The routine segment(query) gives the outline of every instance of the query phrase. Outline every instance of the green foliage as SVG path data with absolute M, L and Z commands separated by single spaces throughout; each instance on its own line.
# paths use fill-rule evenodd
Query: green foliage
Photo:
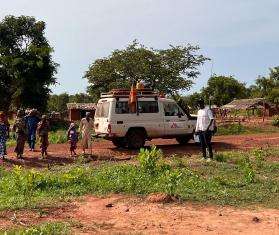
M 227 155 L 223 153 L 217 153 L 214 155 L 214 159 L 219 162 L 227 162 Z
M 68 140 L 66 131 L 60 130 L 61 131 L 51 132 L 49 134 L 49 140 L 50 144 L 58 144 L 67 143 Z
M 67 93 L 63 93 L 59 95 L 53 94 L 55 95 L 50 95 L 49 99 L 48 100 L 48 108 L 47 106 L 48 111 L 52 112 L 53 111 L 59 112 L 63 113 L 63 112 L 67 111 L 67 103 L 69 103 L 69 95 Z
M 70 229 L 68 224 L 66 223 L 53 222 L 51 223 L 46 223 L 38 226 L 34 226 L 26 228 L 17 228 L 9 230 L 3 231 L 5 230 L 0 231 L 0 234 L 11 235 L 66 235 L 70 233 Z
M 85 78 L 87 78 L 89 83 L 88 92 L 96 101 L 102 92 L 106 92 L 114 88 L 129 88 L 134 81 L 145 81 L 146 85 L 165 93 L 172 95 L 180 91 L 188 90 L 193 85 L 193 79 L 199 75 L 198 67 L 204 63 L 207 59 L 202 55 L 198 55 L 199 47 L 190 45 L 184 46 L 172 46 L 168 49 L 161 50 L 157 50 L 140 45 L 137 41 L 135 41 L 123 50 L 115 50 L 106 58 L 96 59 L 85 74 Z
M 67 111 L 67 103 L 92 103 L 93 101 L 93 100 L 89 95 L 82 93 L 78 93 L 74 95 L 70 95 L 67 93 L 63 93 L 59 95 L 53 94 L 55 95 L 50 95 L 48 101 L 48 111 L 51 112 L 53 111 L 60 112 L 62 113 Z
M 36 108 L 41 111 L 46 110 L 48 96 L 50 91 L 49 86 L 55 84 L 56 80 L 54 76 L 56 72 L 57 64 L 53 62 L 51 54 L 53 50 L 44 35 L 45 29 L 45 23 L 41 21 L 36 21 L 36 19 L 32 17 L 24 16 L 17 17 L 13 16 L 6 16 L 0 24 L 0 92 L 1 94 L 0 109 L 7 111 L 12 108 L 13 109 L 32 107 Z
M 158 162 L 162 157 L 162 152 L 155 147 L 157 146 L 152 146 L 151 150 L 145 149 L 144 148 L 140 149 L 140 154 L 139 152 L 138 158 L 140 165 L 141 168 L 146 172 L 151 173 L 149 174 L 154 174 L 158 168 Z
M 264 125 L 265 126 L 247 126 L 240 124 L 238 124 L 234 123 L 236 124 L 231 124 L 219 125 L 218 128 L 217 135 L 238 135 L 247 134 L 266 133 L 268 134 L 273 133 L 277 133 L 279 130 L 278 128 L 271 126 L 273 125 L 268 126 Z
M 207 101 L 208 104 L 210 99 L 212 103 L 213 104 L 219 106 L 225 105 L 226 104 L 230 102 L 234 99 L 246 98 L 248 97 L 248 93 L 244 83 L 239 82 L 238 80 L 231 76 L 230 77 L 224 76 L 220 76 L 214 75 L 209 79 L 206 87 L 201 92 L 203 96 Z
M 227 125 L 222 125 L 218 126 L 217 134 L 220 135 L 236 135 L 245 133 L 245 127 L 243 125 L 239 124 L 231 124 Z
M 175 164 L 167 164 L 161 157 L 161 153 L 154 148 L 146 152 L 142 152 L 139 158 L 140 164 L 107 164 L 95 167 L 83 161 L 79 164 L 72 166 L 66 166 L 50 169 L 52 170 L 30 170 L 16 167 L 12 170 L 0 169 L 0 209 L 14 209 L 27 207 L 44 206 L 63 200 L 67 200 L 73 196 L 78 196 L 91 193 L 102 195 L 109 193 L 122 193 L 138 195 L 147 195 L 151 193 L 162 192 L 177 196 L 182 199 L 203 202 L 215 203 L 225 205 L 246 205 L 257 204 L 279 208 L 278 200 L 276 200 L 279 195 L 278 182 L 279 167 L 278 163 L 270 162 L 263 160 L 271 156 L 278 154 L 278 150 L 254 150 L 251 152 L 224 152 L 220 162 L 214 161 L 209 164 L 196 161 L 179 167 Z M 259 158 L 265 164 L 258 164 Z M 172 162 L 172 158 L 167 160 Z
M 279 115 L 277 115 L 273 117 L 272 121 L 272 125 L 278 127 L 279 127 Z

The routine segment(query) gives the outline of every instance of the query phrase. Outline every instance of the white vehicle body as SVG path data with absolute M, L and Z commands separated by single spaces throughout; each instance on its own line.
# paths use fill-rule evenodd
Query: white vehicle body
M 150 140 L 156 138 L 176 138 L 180 144 L 186 143 L 193 138 L 193 135 L 196 123 L 195 118 L 189 118 L 177 104 L 174 100 L 165 98 L 155 97 L 139 97 L 137 100 L 137 112 L 133 113 L 129 112 L 128 97 L 117 97 L 110 96 L 99 99 L 94 121 L 94 127 L 96 135 L 111 140 L 117 147 L 124 147 L 127 145 L 131 148 L 139 148 L 143 146 L 146 140 Z

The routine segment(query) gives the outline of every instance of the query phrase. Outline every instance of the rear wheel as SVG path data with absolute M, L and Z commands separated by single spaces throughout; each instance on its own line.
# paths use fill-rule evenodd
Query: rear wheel
M 133 130 L 131 130 L 127 135 L 128 148 L 133 149 L 138 149 L 142 147 L 144 147 L 146 138 L 146 136 L 143 130 L 137 129 Z
M 182 145 L 184 145 L 188 143 L 192 138 L 193 140 L 193 136 L 191 135 L 187 136 L 184 136 L 176 137 L 177 142 Z
M 118 137 L 120 138 L 114 138 L 113 137 L 112 142 L 116 147 L 120 148 L 119 147 L 123 148 L 126 147 L 127 143 L 127 142 L 126 138 L 122 137 L 123 138 Z

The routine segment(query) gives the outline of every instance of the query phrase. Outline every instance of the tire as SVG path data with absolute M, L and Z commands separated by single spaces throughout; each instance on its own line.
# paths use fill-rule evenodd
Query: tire
M 176 137 L 177 142 L 181 145 L 185 145 L 186 144 L 192 139 L 193 139 L 193 136 L 182 136 L 180 137 Z
M 143 130 L 138 129 L 134 129 L 134 130 L 129 131 L 127 135 L 128 148 L 131 149 L 138 149 L 144 147 L 146 138 L 146 136 Z
M 121 137 L 117 138 L 113 138 L 112 141 L 112 142 L 116 147 L 121 148 L 125 148 L 127 144 L 127 141 L 125 137 Z

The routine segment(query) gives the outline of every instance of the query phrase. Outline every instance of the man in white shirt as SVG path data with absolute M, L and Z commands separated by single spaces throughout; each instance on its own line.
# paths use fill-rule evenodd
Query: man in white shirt
M 200 109 L 199 109 L 197 117 L 197 121 L 195 133 L 199 136 L 200 143 L 202 150 L 203 158 L 208 160 L 206 161 L 211 161 L 213 158 L 213 154 L 211 142 L 212 136 L 214 129 L 214 117 L 212 111 L 208 108 L 205 107 L 205 105 L 204 100 L 199 100 L 198 103 Z M 209 154 L 209 158 L 207 158 L 206 149 L 208 149 Z

